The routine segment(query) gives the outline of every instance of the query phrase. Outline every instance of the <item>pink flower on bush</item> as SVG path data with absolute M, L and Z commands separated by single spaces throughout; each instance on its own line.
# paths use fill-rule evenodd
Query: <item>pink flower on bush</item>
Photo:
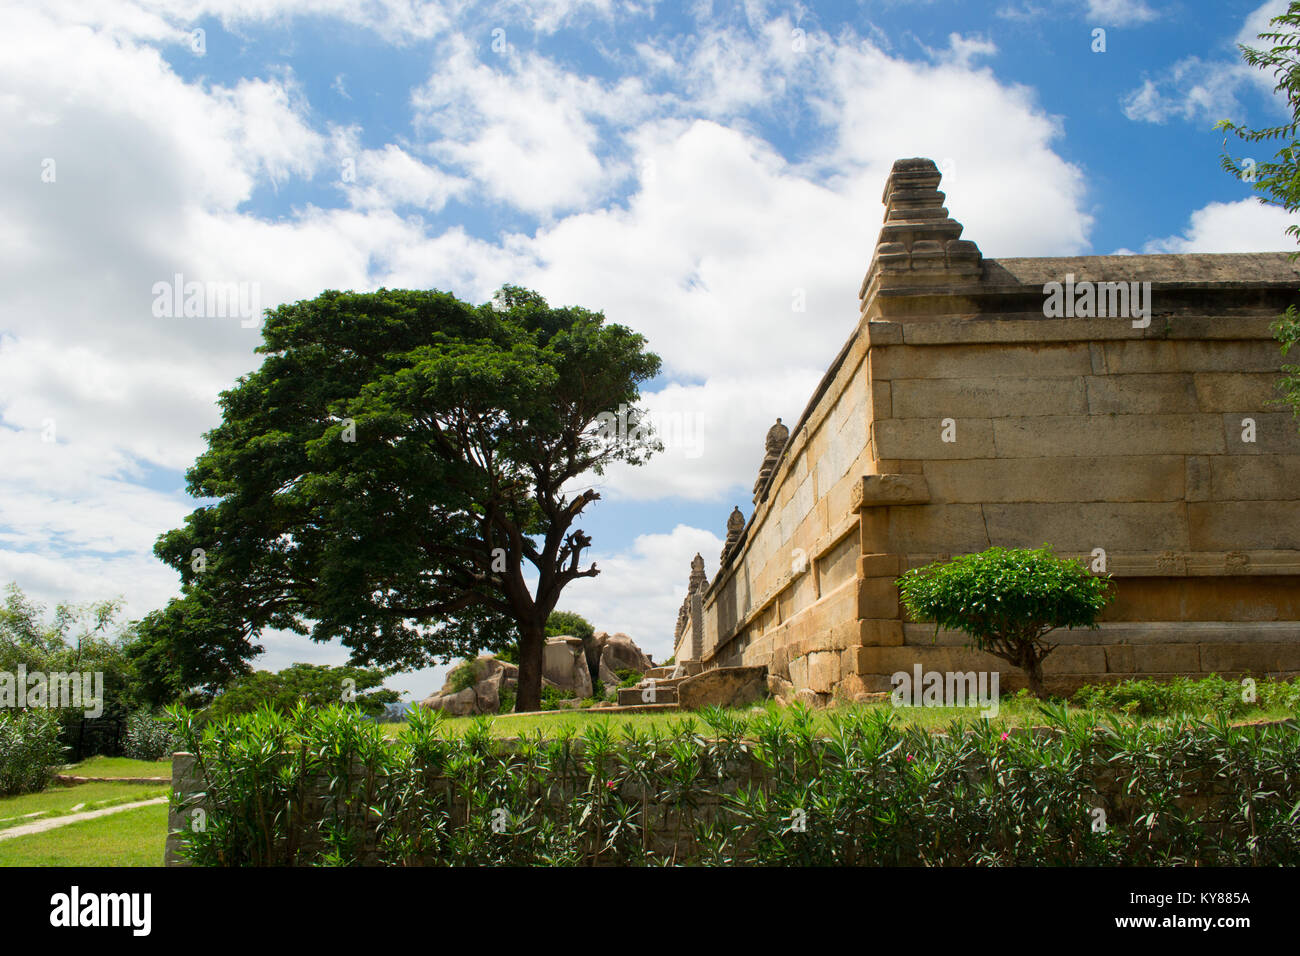
M 909 762 L 913 762 L 914 758 L 911 754 L 907 754 L 905 759 Z
M 1009 733 L 1007 732 L 1003 732 L 1000 739 L 1004 741 L 1006 741 L 1009 737 Z

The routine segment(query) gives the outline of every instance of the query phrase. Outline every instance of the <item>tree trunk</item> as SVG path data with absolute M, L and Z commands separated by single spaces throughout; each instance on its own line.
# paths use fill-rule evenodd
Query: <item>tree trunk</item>
M 540 709 L 540 700 L 545 629 L 543 624 L 520 625 L 519 652 L 519 670 L 515 708 L 516 712 L 536 711 Z
M 1028 656 L 1023 668 L 1027 674 L 1030 692 L 1036 697 L 1043 700 L 1048 699 L 1044 688 L 1041 658 L 1034 656 Z

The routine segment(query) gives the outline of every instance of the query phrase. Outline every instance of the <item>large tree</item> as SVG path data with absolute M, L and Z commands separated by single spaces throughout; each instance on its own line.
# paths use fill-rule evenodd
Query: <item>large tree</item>
M 1267 49 L 1238 45 L 1245 63 L 1270 75 L 1275 81 L 1274 91 L 1283 101 L 1291 116 L 1287 123 L 1255 129 L 1224 119 L 1217 126 L 1248 144 L 1276 143 L 1279 148 L 1271 161 L 1257 162 L 1252 158 L 1238 160 L 1232 157 L 1225 141 L 1221 164 L 1226 171 L 1254 185 L 1261 203 L 1279 206 L 1293 215 L 1300 211 L 1300 0 L 1292 0 L 1286 12 L 1270 19 L 1270 30 L 1257 36 L 1267 45 Z M 1300 311 L 1292 304 L 1272 327 L 1285 355 L 1300 341 Z M 1283 365 L 1284 375 L 1279 387 L 1296 416 L 1300 418 L 1300 365 Z M 1293 223 L 1285 231 L 1300 241 L 1300 223 Z
M 285 629 L 348 646 L 354 663 L 414 668 L 517 643 L 520 667 L 518 710 L 539 707 L 545 624 L 566 584 L 599 572 L 581 561 L 592 540 L 574 522 L 600 494 L 582 482 L 616 460 L 639 464 L 660 447 L 638 422 L 639 387 L 661 367 L 641 336 L 582 307 L 552 308 L 538 294 L 508 285 L 489 303 L 475 307 L 441 292 L 384 290 L 363 294 L 333 291 L 267 312 L 262 366 L 220 397 L 224 421 L 206 436 L 208 447 L 187 475 L 189 492 L 206 502 L 156 544 L 156 554 L 181 572 L 185 594 L 172 618 L 204 622 L 185 639 L 225 641 L 225 658 L 251 655 L 255 637 L 267 628 Z M 632 429 L 610 427 L 622 414 Z

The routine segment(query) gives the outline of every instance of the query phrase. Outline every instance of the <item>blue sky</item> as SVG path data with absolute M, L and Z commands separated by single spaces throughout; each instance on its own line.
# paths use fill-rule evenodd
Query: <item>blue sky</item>
M 746 511 L 766 429 L 778 414 L 791 422 L 857 319 L 856 294 L 881 222 L 880 189 L 893 159 L 923 154 L 941 163 L 949 209 L 988 257 L 1287 249 L 1286 217 L 1219 170 L 1219 118 L 1264 124 L 1283 116 L 1264 79 L 1241 65 L 1234 43 L 1254 37 L 1283 2 L 1075 0 L 694 4 L 560 0 L 427 4 L 398 0 L 106 0 L 49 4 L 11 1 L 0 41 L 0 253 L 0 575 L 48 604 L 122 595 L 134 617 L 166 602 L 178 582 L 150 553 L 153 540 L 194 506 L 183 494 L 183 472 L 216 420 L 215 395 L 256 364 L 257 330 L 235 316 L 165 317 L 154 313 L 156 282 L 242 283 L 265 308 L 334 288 L 435 287 L 480 302 L 506 281 L 534 287 L 557 304 L 582 303 L 646 334 L 666 364 L 646 403 L 680 438 L 648 468 L 610 472 L 585 522 L 604 574 L 575 584 L 563 602 L 606 630 L 628 632 L 657 657 L 667 656 L 691 556 L 699 549 L 712 572 L 731 505 Z M 342 649 L 271 634 L 260 666 L 343 661 Z M 436 672 L 392 681 L 418 697 L 436 688 Z

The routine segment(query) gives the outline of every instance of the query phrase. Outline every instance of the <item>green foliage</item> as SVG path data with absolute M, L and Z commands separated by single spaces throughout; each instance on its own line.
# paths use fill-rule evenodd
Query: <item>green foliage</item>
M 1027 671 L 1032 689 L 1042 697 L 1041 662 L 1054 648 L 1043 639 L 1055 628 L 1092 627 L 1111 597 L 1110 578 L 1094 576 L 1078 561 L 1057 558 L 1047 545 L 1037 550 L 992 548 L 977 554 L 965 555 L 911 570 L 898 580 L 901 600 L 912 618 L 967 633 L 974 647 L 1004 659 Z
M 171 599 L 165 608 L 148 613 L 137 626 L 138 640 L 127 649 L 140 677 L 143 700 L 149 707 L 157 707 L 183 700 L 196 706 L 209 702 L 221 688 L 253 671 L 249 661 L 264 649 L 244 639 L 240 621 L 224 605 L 205 599 L 198 587 L 191 587 L 183 597 Z
M 515 709 L 516 697 L 516 693 L 513 687 L 501 686 L 498 691 L 499 699 L 498 713 L 510 713 Z
M 132 715 L 128 720 L 123 749 L 123 756 L 130 759 L 149 761 L 155 761 L 174 753 L 176 748 L 176 739 L 170 720 L 156 717 L 147 711 L 141 711 Z
M 385 705 L 401 698 L 398 692 L 381 688 L 387 673 L 381 669 L 370 669 L 347 666 L 335 667 L 297 663 L 277 673 L 257 671 L 236 680 L 207 708 L 206 717 L 211 720 L 219 720 L 237 714 L 248 714 L 267 706 L 283 714 L 290 713 L 301 703 L 310 708 L 325 708 L 349 699 L 348 694 L 355 693 L 355 703 L 363 713 L 373 716 L 382 715 Z
M 539 652 L 547 616 L 570 581 L 598 573 L 579 562 L 591 539 L 573 524 L 599 495 L 592 488 L 571 497 L 570 486 L 616 462 L 641 463 L 660 447 L 656 441 L 609 441 L 595 428 L 602 416 L 639 401 L 639 386 L 659 373 L 660 362 L 641 336 L 583 307 L 552 308 L 536 293 L 506 285 L 490 303 L 474 306 L 439 291 L 381 290 L 363 293 L 332 291 L 267 312 L 261 366 L 219 397 L 223 416 L 187 477 L 189 492 L 206 503 L 157 541 L 155 553 L 181 573 L 186 603 L 167 626 L 234 670 L 252 654 L 256 637 L 270 627 L 341 642 L 359 663 L 416 668 L 506 647 L 520 639 Z M 208 672 L 160 652 L 158 680 L 176 686 Z M 521 694 L 536 697 L 540 672 L 533 672 Z M 536 594 L 512 585 L 535 574 Z
M 111 600 L 81 605 L 59 604 L 47 623 L 45 607 L 31 602 L 16 584 L 9 584 L 0 614 L 0 671 L 15 673 L 24 666 L 28 674 L 98 674 L 102 676 L 102 712 L 92 719 L 84 716 L 90 705 L 80 709 L 58 709 L 61 741 L 73 751 L 74 760 L 100 752 L 115 753 L 120 744 L 118 730 L 125 725 L 128 715 L 143 703 L 142 684 L 131 653 L 137 639 L 135 627 L 120 621 L 121 601 Z
M 450 690 L 454 692 L 459 692 L 475 685 L 479 679 L 479 667 L 476 660 L 472 659 L 463 661 L 450 671 L 447 679 Z
M 182 850 L 198 865 L 806 865 L 1047 866 L 1295 865 L 1300 862 L 1300 815 L 1292 783 L 1300 776 L 1300 728 L 1294 723 L 1232 727 L 1222 719 L 1154 725 L 1102 724 L 1044 705 L 1040 710 L 1050 729 L 1006 733 L 997 722 L 957 720 L 941 734 L 901 726 L 889 708 L 832 712 L 826 734 L 814 733 L 812 712 L 795 707 L 789 719 L 709 709 L 662 730 L 614 732 L 608 722 L 590 720 L 581 735 L 499 741 L 487 719 L 476 720 L 462 736 L 446 734 L 441 713 L 416 710 L 397 740 L 386 740 L 352 707 L 281 715 L 268 710 L 199 729 L 192 715 L 177 712 L 186 748 L 195 754 L 206 779 L 207 827 L 181 831 Z M 328 788 L 323 802 L 311 794 L 314 781 Z M 1098 794 L 1098 780 L 1115 781 Z M 1211 780 L 1216 797 L 1204 802 Z
M 64 748 L 60 742 L 60 723 L 53 713 L 42 710 L 27 711 L 0 711 L 0 796 L 42 791 L 48 785 L 51 768 L 60 762 Z
M 548 685 L 543 687 L 541 697 L 540 710 L 560 710 L 558 702 L 562 700 L 571 700 L 576 699 L 576 694 L 573 690 L 563 689 Z
M 621 668 L 616 671 L 616 675 L 619 679 L 618 689 L 623 689 L 636 686 L 642 679 L 644 675 L 640 672 L 631 668 Z
M 547 637 L 566 635 L 580 638 L 585 642 L 590 641 L 594 636 L 594 626 L 580 615 L 574 612 L 562 611 L 554 611 L 549 615 L 546 625 L 546 633 Z
M 1228 153 L 1226 137 L 1220 163 L 1223 169 L 1238 178 L 1253 182 L 1261 203 L 1279 206 L 1293 214 L 1300 210 L 1300 143 L 1296 140 L 1300 125 L 1300 2 L 1292 0 L 1286 12 L 1270 20 L 1271 31 L 1259 34 L 1258 39 L 1270 45 L 1268 50 L 1239 45 L 1244 63 L 1270 75 L 1276 80 L 1274 91 L 1284 101 L 1291 114 L 1289 122 L 1281 125 L 1254 129 L 1225 120 L 1215 125 L 1246 143 L 1279 143 L 1279 148 L 1272 161 L 1259 163 L 1248 170 Z M 1273 330 L 1285 356 L 1300 340 L 1300 314 L 1293 303 L 1274 323 Z M 1283 395 L 1280 401 L 1290 405 L 1295 415 L 1300 418 L 1300 365 L 1285 364 L 1279 388 Z M 1300 224 L 1292 223 L 1285 233 L 1300 240 Z
M 1231 681 L 1212 675 L 1207 678 L 1194 679 L 1179 677 L 1163 681 L 1139 679 L 1106 684 L 1085 685 L 1074 694 L 1073 701 L 1079 707 L 1145 717 L 1191 714 L 1218 714 L 1237 718 L 1258 708 L 1268 709 L 1276 707 L 1295 711 L 1300 705 L 1300 679 L 1293 682 L 1266 680 L 1254 684 L 1254 700 L 1250 700 L 1241 681 Z

